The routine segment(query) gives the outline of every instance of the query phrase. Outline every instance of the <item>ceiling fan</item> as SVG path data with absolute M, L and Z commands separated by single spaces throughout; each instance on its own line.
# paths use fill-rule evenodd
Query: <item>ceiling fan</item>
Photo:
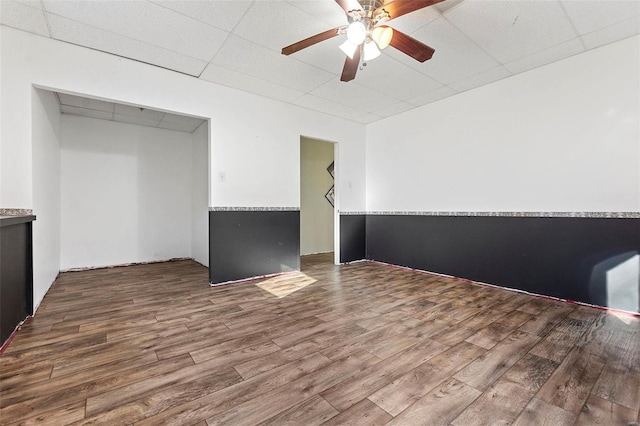
M 348 39 L 339 47 L 347 56 L 340 80 L 346 82 L 354 79 L 360 63 L 361 57 L 365 62 L 375 58 L 380 55 L 380 50 L 391 46 L 420 62 L 424 62 L 432 57 L 435 50 L 429 46 L 397 30 L 393 29 L 385 24 L 390 20 L 437 3 L 444 0 L 335 0 L 345 11 L 349 24 L 328 30 L 302 40 L 283 48 L 282 54 L 289 55 L 323 41 L 345 33 Z

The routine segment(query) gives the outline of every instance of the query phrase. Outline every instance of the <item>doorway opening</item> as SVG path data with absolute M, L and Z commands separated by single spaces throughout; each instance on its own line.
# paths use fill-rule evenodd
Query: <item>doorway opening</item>
M 300 244 L 301 266 L 309 262 L 318 262 L 333 263 L 336 256 L 336 213 L 338 205 L 336 186 L 336 174 L 335 143 L 301 136 L 300 141 Z

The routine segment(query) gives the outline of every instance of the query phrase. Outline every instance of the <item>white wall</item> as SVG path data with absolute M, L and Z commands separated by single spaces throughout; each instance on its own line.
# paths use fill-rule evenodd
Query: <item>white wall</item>
M 32 156 L 31 93 L 33 86 L 101 99 L 109 100 L 211 119 L 209 206 L 270 207 L 297 207 L 299 202 L 299 137 L 303 135 L 338 142 L 338 188 L 337 195 L 340 210 L 361 211 L 365 209 L 365 126 L 342 119 L 211 83 L 142 63 L 0 26 L 0 60 L 2 67 L 0 78 L 0 114 L 2 121 L 0 132 L 0 207 L 34 208 L 34 165 Z M 216 178 L 220 172 L 226 172 L 226 182 L 219 182 Z M 48 287 L 48 283 L 42 282 L 33 285 Z
M 640 143 L 639 120 L 640 75 L 639 66 L 640 37 L 636 36 L 443 100 L 367 126 L 367 210 L 376 211 L 640 211 Z
M 60 270 L 172 259 L 191 256 L 191 226 L 192 135 L 188 133 L 69 115 L 64 114 L 61 121 L 61 251 Z
M 60 171 L 61 117 L 59 105 L 53 93 L 41 90 L 31 89 L 31 133 L 33 144 L 32 154 L 33 174 L 33 212 L 37 217 L 33 224 L 33 297 L 34 309 L 38 305 L 59 272 L 60 256 Z
M 204 122 L 192 135 L 192 153 L 191 176 L 191 233 L 191 256 L 198 262 L 206 266 L 210 265 L 209 264 L 208 201 L 209 192 L 208 187 L 209 178 L 208 173 L 208 147 L 209 139 L 208 122 Z
M 326 192 L 334 185 L 334 180 L 326 169 L 334 160 L 334 144 L 332 143 L 302 137 L 300 141 L 301 149 L 300 161 L 301 167 L 300 232 L 300 255 L 330 252 L 334 251 L 334 209 L 325 197 Z
M 31 208 L 32 196 L 29 121 L 30 87 L 34 84 L 71 93 L 203 117 L 211 118 L 211 206 L 268 206 L 297 207 L 299 202 L 299 139 L 301 135 L 339 142 L 337 159 L 341 162 L 339 202 L 342 210 L 365 210 L 364 125 L 211 83 L 156 67 L 15 30 L 2 26 L 1 30 L 2 80 L 1 111 L 3 118 L 2 138 L 1 205 Z M 226 182 L 220 182 L 215 178 L 219 172 L 226 172 Z

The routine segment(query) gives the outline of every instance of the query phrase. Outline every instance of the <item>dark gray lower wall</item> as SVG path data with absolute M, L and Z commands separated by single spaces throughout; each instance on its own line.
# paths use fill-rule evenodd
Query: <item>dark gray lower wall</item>
M 25 217 L 5 217 L 0 219 L 0 346 L 8 339 L 17 325 L 32 313 L 33 274 L 32 270 L 32 221 L 36 218 L 33 216 Z
M 298 210 L 262 210 L 248 211 L 209 211 L 209 282 L 214 284 L 294 270 L 299 270 L 300 238 L 300 215 Z
M 363 214 L 359 215 L 340 215 L 340 262 L 342 263 L 366 259 L 366 215 Z
M 640 218 L 518 217 L 428 216 L 410 215 L 367 215 L 366 220 L 366 241 L 367 259 L 380 261 L 535 293 L 604 306 L 614 307 L 607 295 L 607 271 L 640 253 Z M 628 293 L 638 295 L 638 288 L 628 288 Z M 639 286 L 638 282 L 627 285 Z

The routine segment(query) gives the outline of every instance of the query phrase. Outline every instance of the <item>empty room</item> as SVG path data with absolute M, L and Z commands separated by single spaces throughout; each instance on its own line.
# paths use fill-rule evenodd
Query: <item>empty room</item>
M 640 421 L 640 3 L 636 0 L 102 0 L 1 0 L 0 9 L 0 424 L 283 425 L 638 425 Z

